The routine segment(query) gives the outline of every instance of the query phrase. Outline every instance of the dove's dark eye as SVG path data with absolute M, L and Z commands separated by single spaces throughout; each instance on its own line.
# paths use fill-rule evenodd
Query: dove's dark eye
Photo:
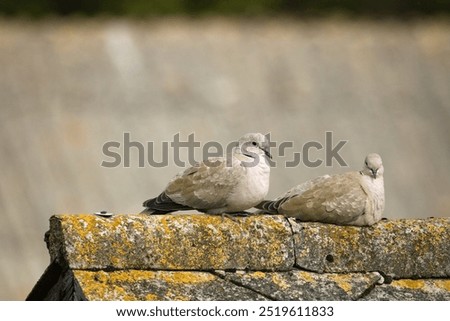
M 257 144 L 257 143 L 253 141 L 252 144 L 254 146 L 258 145 Z

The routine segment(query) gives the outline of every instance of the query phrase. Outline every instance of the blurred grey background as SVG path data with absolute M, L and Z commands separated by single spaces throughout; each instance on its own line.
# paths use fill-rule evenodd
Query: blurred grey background
M 0 213 L 2 220 L 0 227 L 0 300 L 24 300 L 50 261 L 43 239 L 50 215 L 64 213 L 92 213 L 103 209 L 118 213 L 135 213 L 142 210 L 142 201 L 160 193 L 170 178 L 183 168 L 176 167 L 169 153 L 169 166 L 164 168 L 139 168 L 136 148 L 131 151 L 131 167 L 104 168 L 101 161 L 112 161 L 102 153 L 103 143 L 110 141 L 123 142 L 123 133 L 129 133 L 132 140 L 145 144 L 155 142 L 155 160 L 161 160 L 162 142 L 172 142 L 177 132 L 184 141 L 192 132 L 200 143 L 215 141 L 225 145 L 247 132 L 270 133 L 275 142 L 293 141 L 294 147 L 283 157 L 273 153 L 277 165 L 272 171 L 269 198 L 275 197 L 292 186 L 319 175 L 360 169 L 365 155 L 370 152 L 379 152 L 384 160 L 387 204 L 385 218 L 423 218 L 431 216 L 450 216 L 450 21 L 446 15 L 378 18 L 348 15 L 304 16 L 256 15 L 257 16 L 187 15 L 141 18 L 114 15 L 89 17 L 55 15 L 37 19 L 9 16 L 0 19 Z M 332 131 L 334 142 L 349 140 L 340 153 L 349 166 L 345 168 L 334 162 L 332 166 L 286 168 L 284 164 L 309 141 L 318 141 L 325 146 L 325 131 Z M 312 159 L 325 157 L 323 150 L 311 154 Z M 196 158 L 202 160 L 201 149 L 197 149 Z

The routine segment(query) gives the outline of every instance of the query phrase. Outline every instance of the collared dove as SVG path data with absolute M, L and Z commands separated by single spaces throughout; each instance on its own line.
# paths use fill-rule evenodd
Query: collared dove
M 384 170 L 381 158 L 378 154 L 373 153 L 366 156 L 363 170 L 344 173 L 331 176 L 327 175 L 316 178 L 294 187 L 282 196 L 272 201 L 264 201 L 257 206 L 263 212 L 274 214 L 283 214 L 288 217 L 293 217 L 303 221 L 312 221 L 344 225 L 369 226 L 379 221 L 384 210 L 385 203 L 383 174 Z
M 241 212 L 254 206 L 261 202 L 267 194 L 269 186 L 270 167 L 266 158 L 271 156 L 269 152 L 269 143 L 265 136 L 259 133 L 253 133 L 245 135 L 239 139 L 238 146 L 234 147 L 230 156 L 211 158 L 181 172 L 170 181 L 165 189 L 158 197 L 147 200 L 142 204 L 146 209 L 141 213 L 154 214 L 163 214 L 175 211 L 192 209 L 211 214 L 220 214 Z

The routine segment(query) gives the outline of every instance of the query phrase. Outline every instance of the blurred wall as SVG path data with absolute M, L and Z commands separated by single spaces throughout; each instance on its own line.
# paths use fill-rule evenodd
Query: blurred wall
M 155 142 L 156 160 L 160 160 L 161 142 L 171 142 L 177 132 L 184 141 L 191 132 L 199 142 L 217 141 L 225 144 L 248 132 L 269 132 L 276 142 L 291 141 L 300 153 L 302 145 L 313 140 L 325 144 L 325 131 L 332 131 L 334 141 L 349 140 L 340 153 L 350 167 L 331 166 L 285 168 L 284 163 L 292 156 L 293 148 L 284 158 L 274 153 L 278 164 L 272 171 L 269 198 L 274 197 L 296 184 L 325 173 L 337 173 L 361 168 L 366 153 L 379 152 L 384 159 L 387 202 L 385 216 L 391 219 L 450 215 L 450 177 L 448 173 L 450 153 L 450 24 L 448 20 L 416 20 L 407 22 L 327 19 L 303 20 L 275 19 L 236 20 L 214 19 L 178 19 L 138 21 L 108 19 L 86 20 L 0 20 L 0 207 L 1 223 L 0 299 L 24 299 L 49 262 L 43 238 L 50 215 L 58 213 L 90 213 L 100 210 L 131 213 L 140 211 L 142 201 L 159 193 L 171 177 L 181 169 L 171 160 L 166 168 L 138 167 L 136 149 L 131 153 L 131 167 L 103 168 L 100 164 L 111 159 L 102 154 L 103 143 L 115 140 L 123 143 L 123 132 L 129 132 L 133 141 Z M 323 151 L 318 151 L 310 157 L 324 157 Z

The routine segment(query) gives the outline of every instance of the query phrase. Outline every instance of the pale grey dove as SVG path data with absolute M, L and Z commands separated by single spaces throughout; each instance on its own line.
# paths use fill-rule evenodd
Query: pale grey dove
M 194 209 L 211 214 L 235 213 L 245 211 L 261 202 L 267 194 L 269 186 L 270 167 L 266 157 L 271 157 L 269 150 L 269 143 L 266 137 L 258 132 L 245 135 L 239 139 L 238 146 L 234 147 L 231 154 L 227 157 L 221 157 L 211 158 L 181 172 L 170 181 L 164 191 L 158 197 L 147 200 L 143 205 L 146 209 L 141 213 L 154 214 L 163 214 L 175 211 Z
M 312 221 L 344 225 L 369 226 L 379 221 L 384 210 L 385 201 L 382 158 L 377 154 L 373 153 L 366 156 L 363 170 L 330 176 L 330 175 L 321 176 L 294 187 L 282 196 L 272 201 L 265 201 L 256 206 L 264 212 L 275 214 L 282 214 L 288 217 L 293 217 L 303 221 Z

